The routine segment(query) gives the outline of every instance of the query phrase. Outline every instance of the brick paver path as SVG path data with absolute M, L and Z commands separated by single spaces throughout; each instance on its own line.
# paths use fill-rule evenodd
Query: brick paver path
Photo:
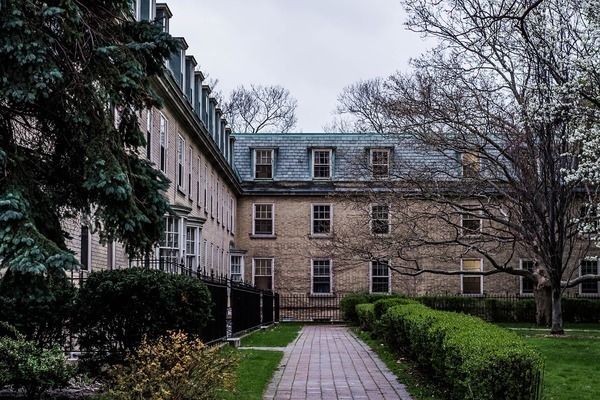
M 269 386 L 264 398 L 277 400 L 358 399 L 372 400 L 381 399 L 412 400 L 405 388 L 374 353 L 345 327 L 339 326 L 305 326 L 296 341 L 288 346 L 280 366 Z

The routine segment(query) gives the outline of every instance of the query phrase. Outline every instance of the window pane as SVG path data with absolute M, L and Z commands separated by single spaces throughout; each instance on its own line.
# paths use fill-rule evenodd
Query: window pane
M 389 293 L 389 263 L 386 261 L 372 261 L 371 264 L 371 291 L 376 292 Z
M 481 277 L 463 276 L 463 294 L 481 294 Z
M 313 293 L 331 293 L 331 277 L 330 260 L 313 260 Z
M 481 219 L 475 218 L 470 215 L 463 214 L 462 219 L 463 235 L 477 234 L 481 232 Z
M 585 275 L 589 274 L 596 275 L 598 272 L 598 262 L 591 260 L 586 260 L 581 262 L 581 275 Z M 598 287 L 598 282 L 582 282 L 581 285 L 581 292 L 584 293 L 594 294 L 599 292 Z
M 387 205 L 373 205 L 371 215 L 372 213 L 372 217 L 371 226 L 372 234 L 389 234 L 389 209 Z
M 272 179 L 272 150 L 256 150 L 255 155 L 255 178 L 260 179 Z
M 326 234 L 330 233 L 331 229 L 331 205 L 313 205 L 313 234 Z
M 481 269 L 481 261 L 478 259 L 466 259 L 462 261 L 463 270 L 466 271 L 480 271 Z
M 313 153 L 313 174 L 315 178 L 330 178 L 330 151 L 326 150 L 315 150 Z
M 533 293 L 534 285 L 534 281 L 526 277 L 521 277 L 522 281 L 522 293 L 526 294 Z M 532 272 L 533 272 L 534 268 L 534 262 L 530 260 L 523 260 L 521 263 L 522 269 Z

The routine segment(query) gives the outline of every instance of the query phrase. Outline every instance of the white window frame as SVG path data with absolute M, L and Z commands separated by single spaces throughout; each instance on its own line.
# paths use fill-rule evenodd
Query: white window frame
M 270 237 L 275 236 L 275 203 L 253 203 L 252 208 L 252 236 L 261 236 Z M 272 231 L 270 234 L 262 233 L 256 233 L 256 205 L 271 205 L 271 213 Z
M 208 242 L 205 238 L 203 241 L 203 252 L 202 263 L 203 271 L 206 275 L 206 271 L 208 270 Z
M 146 155 L 147 159 L 151 161 L 152 159 L 152 122 L 153 117 L 152 108 L 148 108 L 146 114 L 146 150 Z
M 188 161 L 187 166 L 188 170 L 186 175 L 187 175 L 188 194 L 188 198 L 189 200 L 193 200 L 193 187 L 192 183 L 193 163 L 193 150 L 192 146 L 188 146 Z
M 475 218 L 477 217 L 471 215 L 467 215 L 466 221 L 467 220 L 478 220 L 479 222 L 479 229 L 475 232 L 467 232 L 465 229 L 464 224 L 465 218 L 465 214 L 469 214 L 470 213 L 467 213 L 461 212 L 460 217 L 461 215 L 461 235 L 466 237 L 471 236 L 480 236 L 483 231 L 483 218 Z
M 201 200 L 200 196 L 201 192 L 201 171 L 202 165 L 201 156 L 197 155 L 197 164 L 196 185 L 196 205 L 199 209 L 201 206 Z
M 159 112 L 159 140 L 160 152 L 159 167 L 161 171 L 166 174 L 168 170 L 168 120 L 163 113 Z
M 391 263 L 388 259 L 387 261 L 388 267 L 388 291 L 386 292 L 373 292 L 373 263 L 376 262 L 380 262 L 376 260 L 373 260 L 368 262 L 369 274 L 369 293 L 384 294 L 390 294 L 392 291 L 392 284 L 391 275 L 392 277 L 390 266 L 391 268 Z M 383 277 L 378 275 L 377 277 Z
M 165 228 L 163 232 L 164 240 L 159 241 L 159 245 L 157 249 L 157 254 L 160 263 L 163 258 L 169 260 L 171 263 L 174 259 L 177 266 L 181 261 L 182 247 L 185 249 L 182 236 L 183 224 L 182 218 L 175 216 L 165 216 Z M 177 234 L 177 242 L 170 243 L 168 239 L 168 235 L 173 235 Z M 176 230 L 170 230 L 169 220 L 173 220 L 173 227 L 176 220 Z M 168 254 L 164 257 L 161 257 L 161 253 L 164 249 L 165 252 L 171 252 L 174 254 Z
M 199 268 L 199 244 L 200 228 L 195 225 L 186 224 L 185 237 L 185 264 L 186 268 L 189 268 L 188 261 L 189 257 L 193 256 L 195 260 L 193 268 L 190 269 L 193 271 L 197 271 Z M 188 251 L 189 238 L 188 235 L 188 229 L 192 229 L 194 231 L 193 252 L 191 255 Z
M 239 261 L 240 273 L 239 271 L 240 278 L 239 282 L 244 282 L 245 280 L 245 269 L 244 256 L 241 254 L 230 254 L 229 274 L 231 279 L 233 280 L 233 276 L 232 269 L 234 263 L 232 262 L 234 257 L 239 258 L 240 262 Z M 237 272 L 236 275 L 238 275 Z
M 254 152 L 253 174 L 254 180 L 272 180 L 274 177 L 274 149 L 268 148 L 258 148 L 253 150 Z M 258 152 L 264 152 L 270 152 L 270 162 L 271 172 L 270 177 L 257 177 L 258 156 Z M 259 164 L 262 165 L 269 165 L 267 164 Z
M 484 290 L 484 279 L 483 275 L 470 275 L 466 277 L 478 277 L 480 280 L 480 294 L 465 294 L 463 287 L 463 280 L 466 276 L 461 273 L 460 287 L 462 296 L 473 296 L 475 297 L 484 295 L 483 288 Z M 471 261 L 478 260 L 480 264 L 479 272 L 483 272 L 483 258 L 461 258 L 461 271 L 465 270 L 463 267 L 464 261 Z
M 369 206 L 369 229 L 371 236 L 380 237 L 386 237 L 390 235 L 392 231 L 391 214 L 391 206 L 386 203 L 371 203 Z M 373 233 L 373 206 L 387 206 L 388 216 L 388 233 Z
M 520 284 L 519 290 L 520 296 L 533 296 L 533 292 L 534 291 L 525 293 L 523 290 L 523 285 L 525 278 L 524 276 L 520 276 L 519 279 L 519 286 Z M 535 264 L 534 260 L 530 259 L 520 259 L 519 262 L 519 269 L 523 270 L 523 264 L 526 262 L 530 262 L 534 263 L 534 267 L 535 269 Z
M 316 148 L 312 150 L 311 154 L 312 174 L 312 179 L 317 180 L 328 180 L 332 179 L 333 171 L 333 153 L 332 149 L 322 148 Z M 329 155 L 329 165 L 328 163 L 329 171 L 329 175 L 326 177 L 315 177 L 315 169 L 317 165 L 315 162 L 315 156 L 317 152 L 327 152 Z M 321 165 L 327 165 L 325 164 L 318 164 Z
M 207 161 L 205 161 L 204 166 L 204 180 L 203 199 L 203 203 L 204 213 L 208 213 L 207 207 L 208 205 L 208 181 L 209 177 L 208 172 L 208 166 Z
M 181 134 L 179 134 L 177 144 L 177 157 L 176 161 L 177 163 L 176 175 L 177 189 L 181 192 L 185 194 L 185 168 L 186 170 L 185 157 L 186 144 L 185 140 Z
M 370 161 L 372 177 L 375 179 L 382 179 L 389 178 L 390 174 L 390 159 L 391 153 L 390 149 L 382 148 L 374 148 L 370 150 Z M 387 157 L 387 164 L 379 164 L 381 163 L 375 164 L 374 161 L 374 154 L 377 152 L 382 152 L 386 153 Z M 381 166 L 385 165 L 387 169 L 385 175 L 375 175 L 375 166 Z
M 461 155 L 461 177 L 469 179 L 470 178 L 477 178 L 481 176 L 482 169 L 481 162 L 481 158 L 477 153 L 469 152 L 462 152 Z M 469 176 L 469 174 L 465 174 L 465 168 L 468 164 L 464 161 L 466 157 L 475 157 L 475 158 L 477 162 L 477 169 L 475 172 L 474 176 Z
M 275 287 L 274 272 L 275 267 L 274 262 L 274 258 L 272 257 L 253 257 L 252 260 L 252 285 L 255 286 L 256 270 L 256 260 L 270 260 L 271 262 L 271 290 L 274 290 Z M 259 275 L 262 276 L 269 276 L 267 275 Z
M 333 203 L 312 203 L 310 207 L 310 235 L 317 237 L 328 237 L 332 235 L 333 231 Z M 314 212 L 317 206 L 329 206 L 329 233 L 315 233 L 315 223 Z
M 311 258 L 311 277 L 310 288 L 312 296 L 326 296 L 334 294 L 333 285 L 333 262 L 331 258 Z M 314 289 L 314 277 L 315 279 L 314 270 L 314 265 L 315 261 L 329 261 L 329 292 L 315 292 Z M 325 275 L 323 275 L 317 275 L 321 277 Z
M 595 297 L 600 295 L 600 281 L 596 281 L 596 292 L 591 293 L 589 292 L 582 292 L 583 282 L 578 285 L 577 284 L 578 288 L 579 295 L 584 296 L 586 296 Z M 600 257 L 596 260 L 587 260 L 584 258 L 579 261 L 578 272 L 580 278 L 582 275 L 582 263 L 585 262 L 595 262 L 596 264 L 596 273 L 598 274 L 600 271 Z

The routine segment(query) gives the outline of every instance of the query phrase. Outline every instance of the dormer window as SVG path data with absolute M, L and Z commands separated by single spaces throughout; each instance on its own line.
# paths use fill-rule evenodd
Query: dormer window
M 273 153 L 273 149 L 256 149 L 255 152 L 255 179 L 273 179 L 273 160 L 274 162 Z
M 313 152 L 313 179 L 331 179 L 331 165 L 332 153 L 331 149 L 314 149 Z
M 389 177 L 389 171 L 390 153 L 389 149 L 371 149 L 371 162 L 372 174 L 373 178 L 385 178 Z
M 475 153 L 464 153 L 461 155 L 462 173 L 462 178 L 475 178 L 479 177 L 481 168 L 481 164 L 479 155 Z

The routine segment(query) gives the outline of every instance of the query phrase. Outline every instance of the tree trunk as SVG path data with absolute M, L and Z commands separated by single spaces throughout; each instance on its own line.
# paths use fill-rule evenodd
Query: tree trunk
M 563 325 L 562 310 L 562 306 L 561 302 L 562 298 L 562 290 L 560 284 L 552 286 L 552 321 L 551 334 L 555 334 L 560 335 L 564 334 Z
M 552 319 L 552 291 L 550 286 L 542 286 L 534 289 L 534 296 L 536 311 L 536 324 L 539 326 L 543 326 L 550 327 Z

